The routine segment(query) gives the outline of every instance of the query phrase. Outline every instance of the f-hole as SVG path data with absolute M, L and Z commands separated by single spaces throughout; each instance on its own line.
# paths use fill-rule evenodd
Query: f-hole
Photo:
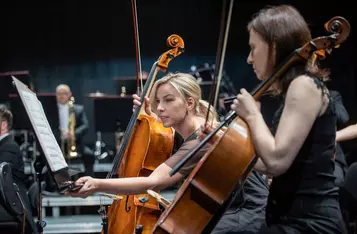
M 131 207 L 128 207 L 128 200 L 129 196 L 130 195 L 126 196 L 125 209 L 126 212 L 129 212 L 131 209 Z

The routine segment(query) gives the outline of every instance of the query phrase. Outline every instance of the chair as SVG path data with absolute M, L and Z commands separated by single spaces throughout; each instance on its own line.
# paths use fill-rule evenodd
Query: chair
M 13 182 L 12 172 L 11 169 L 10 164 L 6 162 L 2 162 L 0 165 L 0 203 L 3 207 L 13 218 L 15 219 L 0 223 L 0 230 L 11 230 L 15 233 L 20 233 L 25 234 L 26 216 L 26 210 L 20 195 L 18 186 Z

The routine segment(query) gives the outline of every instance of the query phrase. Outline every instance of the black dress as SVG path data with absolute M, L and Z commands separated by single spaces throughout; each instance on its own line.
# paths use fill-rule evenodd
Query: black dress
M 254 233 L 258 231 L 265 222 L 265 210 L 268 194 L 269 193 L 267 181 L 264 178 L 262 174 L 258 172 L 253 170 L 247 178 L 243 186 L 243 188 L 237 196 L 233 203 L 231 205 L 226 211 L 214 229 L 210 234 L 227 234 Z
M 273 178 L 268 199 L 266 211 L 266 226 L 261 229 L 258 233 L 329 233 L 333 234 L 346 233 L 340 209 L 338 198 L 338 189 L 335 184 L 334 167 L 335 137 L 336 117 L 331 97 L 329 103 L 326 113 L 316 119 L 308 136 L 290 168 L 283 174 Z M 284 105 L 284 101 L 276 113 L 273 125 L 273 133 L 275 133 L 281 116 Z M 315 80 L 319 85 L 319 80 Z

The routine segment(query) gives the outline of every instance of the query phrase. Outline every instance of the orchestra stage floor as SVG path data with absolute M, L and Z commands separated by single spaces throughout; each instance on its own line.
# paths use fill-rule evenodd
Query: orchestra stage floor
M 64 233 L 68 234 L 87 233 L 100 233 L 102 228 L 101 223 L 101 219 L 99 215 L 73 215 L 75 216 L 52 217 L 47 217 L 44 219 L 47 224 L 44 230 L 44 234 L 60 234 Z
M 44 214 L 43 219 L 46 223 L 43 234 L 68 234 L 91 233 L 100 233 L 102 228 L 102 221 L 100 215 L 95 212 L 91 212 L 90 214 L 81 212 L 79 215 L 62 215 L 59 210 L 63 208 L 84 208 L 93 207 L 96 211 L 99 207 L 99 201 L 98 196 L 93 196 L 88 199 L 75 198 L 59 196 L 53 197 L 45 196 L 47 197 L 43 197 L 42 204 L 43 209 L 47 209 L 48 212 Z M 168 200 L 172 200 L 174 197 L 177 189 L 171 189 L 160 192 L 162 193 L 160 194 Z M 111 202 L 105 201 L 104 204 L 111 204 Z

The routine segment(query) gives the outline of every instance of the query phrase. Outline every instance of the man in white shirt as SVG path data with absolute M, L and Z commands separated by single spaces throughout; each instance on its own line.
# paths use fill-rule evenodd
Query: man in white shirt
M 93 177 L 93 172 L 94 156 L 87 147 L 86 151 L 82 139 L 88 131 L 88 122 L 87 118 L 83 105 L 74 104 L 75 119 L 75 129 L 74 136 L 68 130 L 69 112 L 69 108 L 68 103 L 72 95 L 71 89 L 68 85 L 64 84 L 59 84 L 56 89 L 56 96 L 58 109 L 59 119 L 59 128 L 61 132 L 61 139 L 67 141 L 75 137 L 76 142 L 77 152 L 80 154 L 85 166 L 85 174 Z M 58 141 L 61 143 L 61 140 Z
M 66 85 L 61 85 L 57 86 L 56 91 L 57 104 L 59 113 L 59 126 L 62 134 L 62 138 L 69 139 L 72 137 L 68 131 L 69 111 L 68 101 L 72 95 L 70 88 Z

